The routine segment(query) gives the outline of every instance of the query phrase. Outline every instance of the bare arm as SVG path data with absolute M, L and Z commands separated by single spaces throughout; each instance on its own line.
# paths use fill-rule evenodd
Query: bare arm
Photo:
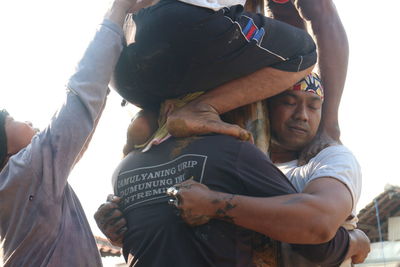
M 268 6 L 274 18 L 304 29 L 305 29 L 302 19 L 310 24 L 314 38 L 317 44 L 318 60 L 318 65 L 319 71 L 325 91 L 325 99 L 322 111 L 322 116 L 319 131 L 313 141 L 303 152 L 299 160 L 299 165 L 306 163 L 310 158 L 314 156 L 322 149 L 332 144 L 340 141 L 340 130 L 338 120 L 338 110 L 346 79 L 349 53 L 349 46 L 346 33 L 335 6 L 332 0 L 295 0 L 294 3 L 278 4 L 268 0 Z
M 370 243 L 368 237 L 361 231 L 357 229 L 347 232 L 344 228 L 340 227 L 335 236 L 332 240 L 323 244 L 313 245 L 292 245 L 294 250 L 313 262 L 331 264 L 333 259 L 337 264 L 344 259 L 341 253 L 346 254 L 345 259 L 352 258 L 352 263 L 362 263 L 367 256 L 370 250 Z M 121 199 L 113 195 L 109 195 L 106 203 L 102 204 L 94 216 L 98 226 L 112 244 L 118 246 L 122 247 L 122 241 L 127 230 L 126 221 L 123 217 L 122 212 L 119 210 L 118 203 Z M 207 222 L 211 218 L 206 216 L 197 216 L 196 219 L 192 216 L 192 222 L 203 223 Z M 332 258 L 333 254 L 331 252 L 336 251 L 336 257 Z M 226 206 L 222 209 L 227 209 L 232 208 L 232 206 Z M 348 246 L 346 246 L 347 241 L 344 240 L 348 240 Z M 229 199 L 232 196 L 227 195 Z M 204 186 L 199 184 L 197 185 Z
M 346 186 L 335 179 L 329 178 L 320 178 L 310 182 L 302 193 L 265 198 L 242 196 L 223 193 L 209 190 L 206 186 L 192 181 L 187 181 L 178 186 L 179 190 L 177 196 L 180 201 L 178 206 L 185 221 L 191 224 L 201 224 L 211 218 L 215 218 L 227 220 L 245 228 L 259 232 L 277 240 L 289 243 L 306 244 L 318 244 L 331 240 L 340 226 L 351 213 L 352 205 L 352 197 Z
M 334 139 L 338 141 L 340 136 L 338 120 L 338 109 L 345 83 L 347 72 L 349 52 L 349 47 L 346 33 L 335 6 L 332 0 L 321 1 L 319 0 L 296 0 L 295 4 L 300 14 L 306 21 L 310 22 L 311 27 L 317 43 L 318 51 L 318 65 L 325 90 L 325 101 L 323 109 L 323 114 L 320 128 L 328 133 Z
M 338 110 L 345 83 L 347 72 L 349 52 L 349 46 L 347 36 L 335 6 L 332 0 L 323 1 L 309 0 L 298 0 L 295 3 L 301 15 L 305 20 L 309 21 L 318 47 L 318 65 L 320 74 L 325 91 L 325 99 L 322 111 L 322 118 L 317 136 L 314 140 L 303 153 L 299 163 L 301 164 L 306 162 L 320 150 L 332 143 L 336 142 L 340 142 L 340 131 L 338 119 Z
M 296 0 L 295 3 L 298 13 L 288 7 L 292 4 L 280 5 L 275 9 L 278 14 L 282 13 L 282 9 L 288 10 L 285 16 L 281 15 L 278 19 L 287 20 L 295 18 L 298 19 L 299 13 L 302 18 L 310 23 L 318 48 L 318 65 L 322 81 L 325 88 L 325 101 L 322 114 L 322 120 L 320 128 L 328 133 L 334 140 L 339 141 L 340 133 L 338 118 L 338 110 L 346 79 L 349 54 L 349 46 L 346 33 L 335 6 L 332 0 L 320 1 L 322 0 Z

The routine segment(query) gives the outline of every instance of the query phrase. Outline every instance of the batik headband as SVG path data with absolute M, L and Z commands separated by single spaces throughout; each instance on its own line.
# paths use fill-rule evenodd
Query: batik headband
M 317 95 L 323 100 L 324 98 L 324 93 L 323 88 L 320 77 L 315 73 L 311 73 L 297 83 L 292 87 L 292 90 L 299 91 L 303 91 L 313 93 Z
M 7 156 L 7 138 L 5 129 L 5 125 L 6 117 L 9 115 L 7 111 L 5 110 L 0 110 L 0 169 L 4 164 L 4 162 Z

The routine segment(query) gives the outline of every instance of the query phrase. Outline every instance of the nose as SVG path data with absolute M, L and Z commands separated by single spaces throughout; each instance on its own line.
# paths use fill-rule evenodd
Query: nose
M 308 121 L 309 118 L 308 117 L 307 110 L 305 105 L 301 104 L 302 105 L 297 105 L 297 106 L 293 115 L 293 118 L 296 120 L 304 121 Z
M 33 126 L 32 122 L 28 121 L 25 121 L 25 123 L 31 127 L 33 127 Z

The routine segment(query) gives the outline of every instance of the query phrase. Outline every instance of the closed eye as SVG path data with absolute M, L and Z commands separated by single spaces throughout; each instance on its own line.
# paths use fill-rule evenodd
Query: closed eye
M 283 101 L 283 104 L 286 105 L 291 106 L 295 106 L 296 104 L 296 102 L 288 101 Z
M 320 108 L 316 106 L 308 106 L 309 109 L 313 110 L 317 110 Z

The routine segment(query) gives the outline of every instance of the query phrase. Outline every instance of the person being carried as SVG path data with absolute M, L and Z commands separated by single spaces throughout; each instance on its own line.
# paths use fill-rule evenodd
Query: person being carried
M 203 91 L 207 92 L 183 108 L 174 111 L 168 118 L 167 127 L 172 136 L 182 137 L 213 132 L 230 135 L 245 140 L 250 139 L 250 133 L 241 128 L 222 122 L 218 115 L 238 107 L 261 100 L 281 92 L 293 85 L 311 71 L 316 62 L 316 47 L 310 35 L 305 31 L 262 15 L 244 11 L 245 0 L 160 0 L 157 4 L 141 10 L 133 16 L 136 27 L 135 41 L 125 48 L 117 65 L 113 80 L 113 86 L 120 95 L 128 101 L 150 112 L 157 108 L 164 99 L 173 98 L 194 92 Z
M 102 265 L 96 243 L 79 200 L 67 181 L 68 175 L 81 156 L 92 135 L 105 103 L 109 81 L 123 47 L 124 38 L 122 27 L 126 15 L 135 4 L 137 0 L 115 0 L 94 38 L 79 64 L 76 72 L 69 81 L 64 103 L 47 128 L 38 133 L 29 123 L 16 121 L 4 110 L 0 112 L 0 167 L 0 242 L 2 247 L 4 266 L 58 266 L 90 266 L 97 267 Z

